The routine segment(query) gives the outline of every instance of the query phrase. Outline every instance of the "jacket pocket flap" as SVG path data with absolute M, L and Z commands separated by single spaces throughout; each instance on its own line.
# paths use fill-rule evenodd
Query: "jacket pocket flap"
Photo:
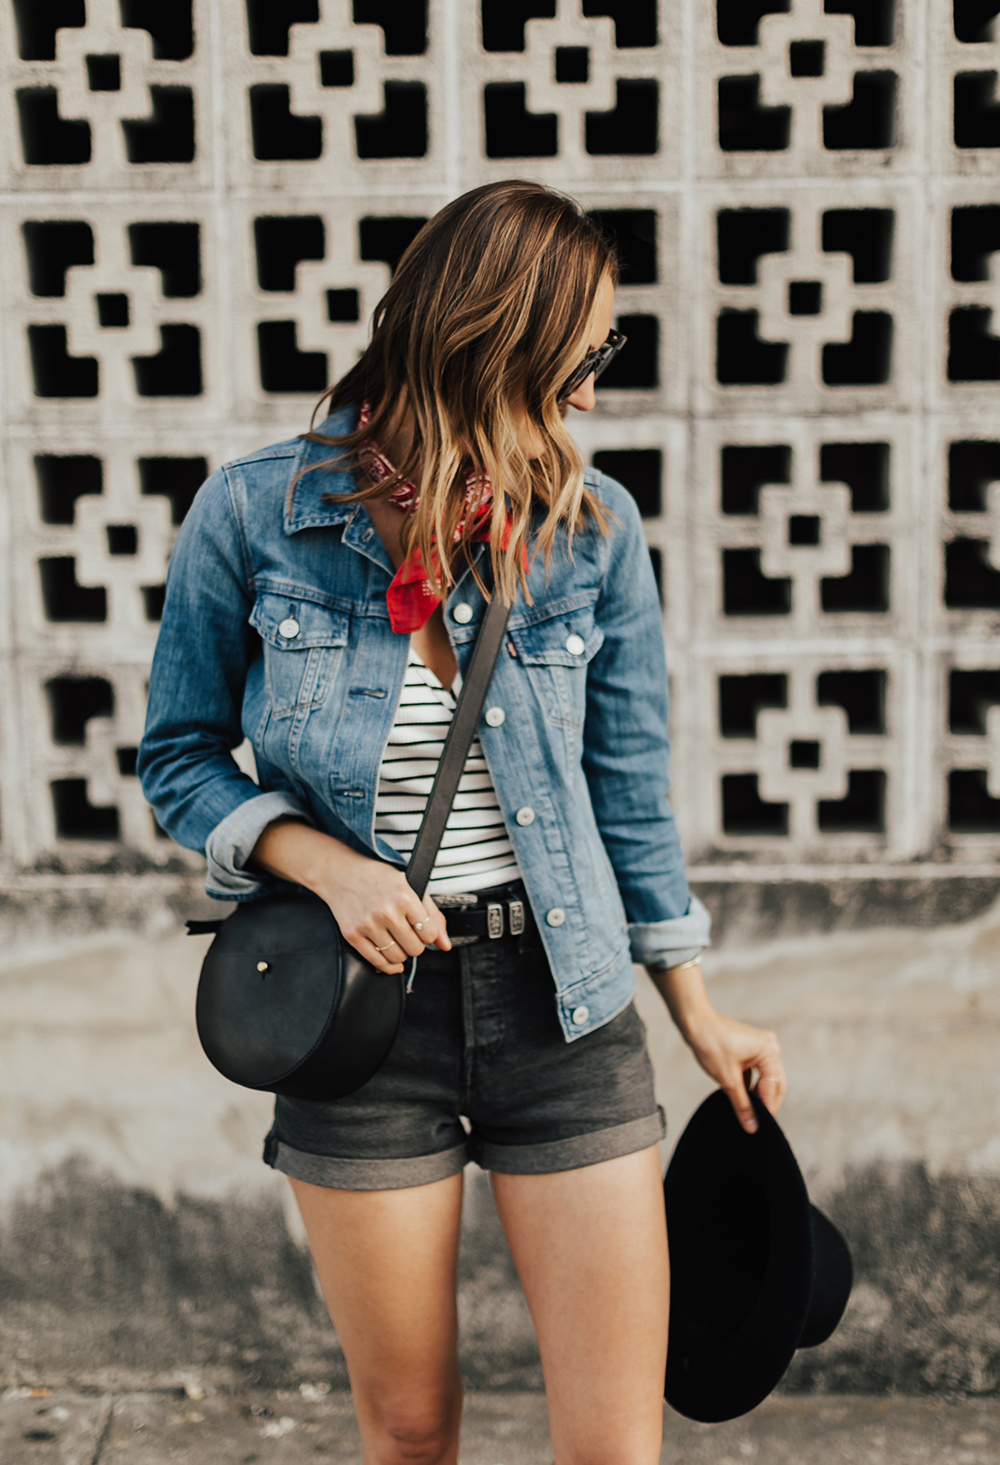
M 283 650 L 293 651 L 321 647 L 346 646 L 348 638 L 349 619 L 348 614 L 290 595 L 267 592 L 259 596 L 250 615 L 250 623 L 264 641 Z
M 508 633 L 520 659 L 527 664 L 578 666 L 588 663 L 603 644 L 604 635 L 594 621 L 593 606 L 584 606 L 528 625 L 510 629 Z

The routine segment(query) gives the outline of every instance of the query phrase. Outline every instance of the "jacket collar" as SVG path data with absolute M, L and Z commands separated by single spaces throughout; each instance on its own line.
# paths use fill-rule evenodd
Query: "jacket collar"
M 308 441 L 303 438 L 290 476 L 283 521 L 284 532 L 289 535 L 308 528 L 334 526 L 348 523 L 354 518 L 359 506 L 355 503 L 324 502 L 323 495 L 351 493 L 356 489 L 356 478 L 352 469 L 308 470 L 337 456 L 337 450 L 326 445 Z M 352 404 L 338 410 L 319 425 L 316 430 L 327 436 L 339 436 L 353 431 L 357 425 L 359 406 Z
M 286 494 L 283 526 L 287 536 L 308 528 L 347 525 L 344 541 L 386 569 L 391 579 L 394 571 L 390 558 L 378 538 L 373 546 L 368 538 L 363 538 L 364 528 L 373 526 L 363 504 L 325 502 L 322 495 L 352 493 L 356 488 L 356 477 L 352 469 L 301 472 L 313 464 L 318 465 L 336 456 L 336 449 L 303 439 L 288 484 L 295 484 Z M 326 436 L 338 436 L 354 431 L 360 412 L 359 404 L 350 404 L 328 417 L 316 429 Z M 473 560 L 478 561 L 487 546 L 480 542 L 474 547 Z M 466 565 L 453 590 L 457 589 L 469 572 Z

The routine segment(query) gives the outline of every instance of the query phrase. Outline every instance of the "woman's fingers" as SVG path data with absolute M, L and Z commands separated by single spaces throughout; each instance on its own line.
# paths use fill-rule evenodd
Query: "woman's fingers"
M 448 936 L 446 921 L 444 916 L 437 906 L 432 897 L 425 895 L 422 903 L 426 914 L 426 923 L 422 932 L 422 938 L 427 945 L 433 944 L 445 951 L 452 950 L 451 942 Z
M 771 1114 L 777 1114 L 787 1092 L 787 1079 L 779 1052 L 761 1055 L 757 1066 L 759 1075 L 757 1089 L 764 1104 Z
M 757 1131 L 758 1123 L 747 1088 L 746 1077 L 743 1072 L 737 1070 L 736 1076 L 723 1085 L 738 1120 L 746 1132 L 752 1134 Z

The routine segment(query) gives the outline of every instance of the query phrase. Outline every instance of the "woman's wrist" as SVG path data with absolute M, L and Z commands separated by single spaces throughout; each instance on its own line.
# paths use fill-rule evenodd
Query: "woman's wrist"
M 274 820 L 262 831 L 248 863 L 278 877 L 298 884 L 324 898 L 328 889 L 342 883 L 349 862 L 365 859 L 340 841 L 292 817 Z
M 692 1045 L 701 1031 L 716 1018 L 716 1013 L 708 997 L 700 964 L 696 958 L 673 967 L 649 966 L 647 971 L 664 1000 L 675 1024 L 687 1042 Z

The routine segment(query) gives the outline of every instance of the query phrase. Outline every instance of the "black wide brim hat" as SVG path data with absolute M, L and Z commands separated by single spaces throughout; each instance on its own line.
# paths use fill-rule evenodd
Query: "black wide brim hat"
M 726 1095 L 719 1089 L 699 1107 L 679 1140 L 664 1181 L 671 1277 L 669 1340 L 665 1398 L 681 1414 L 702 1422 L 721 1422 L 749 1412 L 773 1390 L 786 1371 L 797 1348 L 815 1346 L 828 1338 L 841 1320 L 852 1288 L 853 1268 L 846 1242 L 831 1222 L 810 1203 L 802 1175 L 782 1130 L 757 1096 L 752 1094 L 759 1129 L 752 1136 L 743 1130 Z

